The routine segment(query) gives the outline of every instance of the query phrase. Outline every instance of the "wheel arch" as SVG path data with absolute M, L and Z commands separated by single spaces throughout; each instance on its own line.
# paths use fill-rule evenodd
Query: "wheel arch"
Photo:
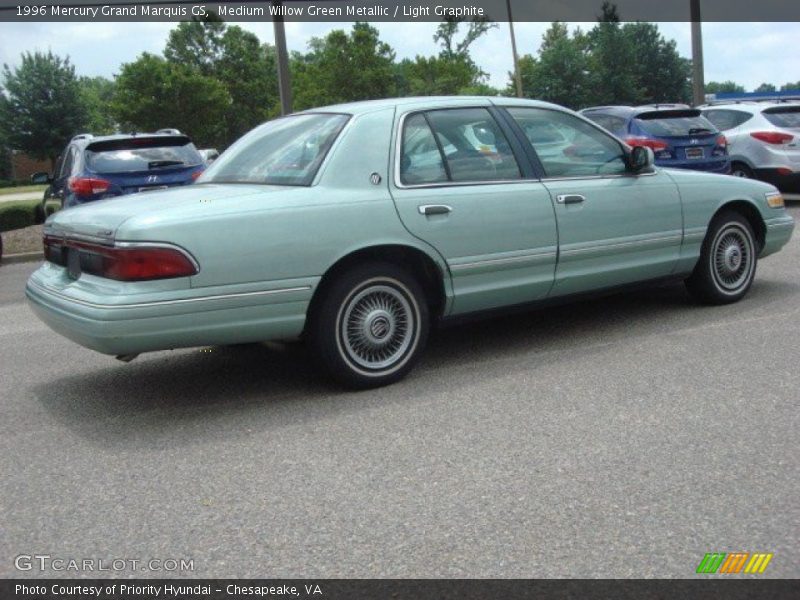
M 313 314 L 329 286 L 338 275 L 355 265 L 367 261 L 386 261 L 405 268 L 417 278 L 425 293 L 431 316 L 440 317 L 446 312 L 451 296 L 449 289 L 449 279 L 445 271 L 446 267 L 427 252 L 418 247 L 401 243 L 383 243 L 351 250 L 336 260 L 324 273 L 313 294 L 307 310 L 308 317 Z
M 764 248 L 766 237 L 766 224 L 758 208 L 751 201 L 740 199 L 736 199 L 724 203 L 719 206 L 712 217 L 711 221 L 717 218 L 722 212 L 730 211 L 736 212 L 746 219 L 752 228 L 756 237 L 759 252 Z

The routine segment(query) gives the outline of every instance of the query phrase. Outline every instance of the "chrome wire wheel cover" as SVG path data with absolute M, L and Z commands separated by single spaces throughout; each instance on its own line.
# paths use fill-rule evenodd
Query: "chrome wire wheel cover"
M 388 285 L 376 284 L 362 288 L 345 302 L 343 309 L 340 313 L 339 326 L 342 345 L 347 359 L 354 364 L 370 371 L 380 371 L 397 366 L 408 353 L 409 348 L 416 338 L 416 312 L 407 298 L 400 290 Z
M 715 282 L 722 292 L 735 293 L 748 283 L 753 271 L 753 245 L 751 237 L 741 226 L 732 224 L 722 229 L 716 237 L 711 251 L 711 267 Z

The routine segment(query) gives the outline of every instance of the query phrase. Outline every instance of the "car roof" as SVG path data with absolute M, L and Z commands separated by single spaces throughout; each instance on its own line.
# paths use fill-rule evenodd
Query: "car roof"
M 719 109 L 725 109 L 738 110 L 755 114 L 760 113 L 767 109 L 778 107 L 796 106 L 800 105 L 800 101 L 786 102 L 749 101 L 722 103 L 717 102 L 710 104 L 697 107 L 704 111 Z
M 313 108 L 294 114 L 329 112 L 334 113 L 363 114 L 387 108 L 410 109 L 418 109 L 469 106 L 523 106 L 553 109 L 564 111 L 569 110 L 561 106 L 542 101 L 499 96 L 421 96 L 417 97 L 389 98 L 346 103 Z

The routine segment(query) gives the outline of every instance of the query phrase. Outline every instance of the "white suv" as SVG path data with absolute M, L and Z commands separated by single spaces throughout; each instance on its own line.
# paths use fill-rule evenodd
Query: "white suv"
M 760 102 L 742 102 L 709 105 L 700 107 L 704 116 L 726 135 L 728 143 L 728 150 L 732 164 L 732 174 L 743 177 L 754 178 L 769 182 L 786 192 L 800 192 L 800 109 L 800 103 Z

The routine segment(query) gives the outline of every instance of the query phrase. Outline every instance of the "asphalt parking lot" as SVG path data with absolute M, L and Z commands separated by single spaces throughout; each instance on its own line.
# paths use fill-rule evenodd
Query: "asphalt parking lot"
M 204 577 L 691 577 L 705 552 L 774 552 L 765 577 L 800 577 L 800 438 L 798 434 L 800 398 L 800 234 L 786 249 L 759 264 L 755 285 L 744 301 L 733 306 L 709 308 L 694 305 L 679 284 L 451 328 L 435 334 L 422 364 L 407 380 L 384 390 L 353 393 L 336 390 L 309 365 L 303 346 L 255 346 L 153 353 L 126 364 L 81 348 L 51 332 L 33 316 L 24 299 L 24 282 L 36 263 L 0 266 L 0 508 L 0 577 L 81 576 L 75 572 L 16 571 L 14 557 L 37 554 L 68 559 L 193 559 L 194 570 L 173 575 Z M 151 577 L 166 573 L 123 571 L 106 575 Z M 800 221 L 800 205 L 790 209 Z

